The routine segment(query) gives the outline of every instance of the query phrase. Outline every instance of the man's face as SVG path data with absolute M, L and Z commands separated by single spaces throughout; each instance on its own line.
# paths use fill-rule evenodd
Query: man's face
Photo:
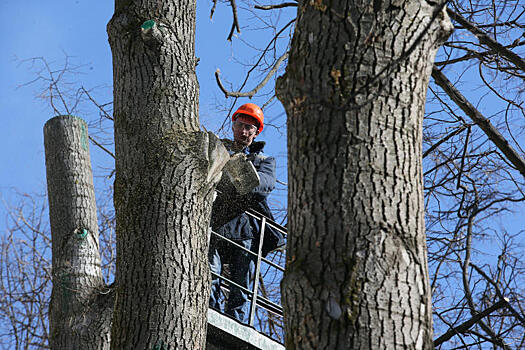
M 233 123 L 232 129 L 233 131 L 234 141 L 238 144 L 244 146 L 242 147 L 250 146 L 254 139 L 259 134 L 256 121 L 253 117 L 245 115 L 240 115 Z

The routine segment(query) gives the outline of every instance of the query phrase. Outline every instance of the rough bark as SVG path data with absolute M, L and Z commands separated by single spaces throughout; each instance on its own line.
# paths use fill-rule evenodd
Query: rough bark
M 379 1 L 318 0 L 299 2 L 298 17 L 286 73 L 277 81 L 277 93 L 288 114 L 289 209 L 287 266 L 282 285 L 287 349 L 432 349 L 431 304 L 425 240 L 422 181 L 422 124 L 427 86 L 436 50 L 452 27 L 439 2 L 411 1 Z
M 49 313 L 50 325 L 50 345 L 52 349 L 109 349 L 109 341 L 111 325 L 112 295 L 103 282 L 100 263 L 99 248 L 99 237 L 93 181 L 88 144 L 87 125 L 82 119 L 70 116 L 58 116 L 48 121 L 44 128 L 44 134 L 50 221 L 52 238 L 52 273 L 53 287 Z
M 199 131 L 198 114 L 198 85 L 195 73 L 196 60 L 194 50 L 195 18 L 195 0 L 138 0 L 124 1 L 116 0 L 115 13 L 108 25 L 109 40 L 113 55 L 116 176 L 114 187 L 114 200 L 116 213 L 117 251 L 116 281 L 117 285 L 112 334 L 112 349 L 204 349 L 206 336 L 206 318 L 209 294 L 209 269 L 207 257 L 208 226 L 214 186 L 220 177 L 220 171 L 230 156 L 215 135 Z

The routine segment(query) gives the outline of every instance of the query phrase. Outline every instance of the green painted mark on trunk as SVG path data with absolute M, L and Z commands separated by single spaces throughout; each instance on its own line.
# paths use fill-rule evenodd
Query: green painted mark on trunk
M 144 22 L 141 27 L 143 30 L 147 30 L 153 28 L 155 25 L 156 24 L 154 20 L 148 20 Z
M 82 148 L 86 151 L 88 150 L 87 138 L 87 132 L 86 127 L 84 123 L 82 123 L 81 126 L 81 144 Z
M 88 234 L 88 230 L 84 228 L 77 230 L 77 234 L 80 239 L 84 239 L 86 238 Z

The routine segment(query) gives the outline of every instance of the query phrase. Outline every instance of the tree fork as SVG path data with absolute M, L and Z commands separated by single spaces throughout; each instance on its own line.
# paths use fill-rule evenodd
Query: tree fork
M 99 249 L 99 236 L 94 189 L 88 142 L 87 124 L 82 119 L 71 116 L 58 116 L 45 123 L 44 136 L 50 220 L 52 239 L 52 273 L 53 287 L 49 313 L 50 325 L 50 344 L 52 349 L 109 349 L 109 342 L 113 299 L 110 290 L 105 286 L 101 271 Z

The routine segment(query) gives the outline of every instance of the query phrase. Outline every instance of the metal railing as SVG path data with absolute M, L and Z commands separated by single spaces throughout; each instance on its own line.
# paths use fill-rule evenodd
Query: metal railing
M 245 292 L 249 296 L 250 308 L 248 319 L 248 325 L 254 327 L 257 308 L 260 308 L 281 318 L 283 314 L 282 306 L 278 303 L 271 300 L 266 296 L 259 293 L 260 286 L 264 279 L 261 273 L 263 264 L 267 266 L 266 273 L 271 269 L 284 273 L 284 261 L 282 265 L 262 256 L 262 252 L 264 239 L 268 227 L 278 231 L 286 238 L 287 233 L 286 228 L 256 211 L 250 209 L 244 212 L 254 218 L 259 222 L 259 234 L 258 251 L 254 252 L 235 242 L 211 230 L 211 235 L 216 239 L 223 241 L 235 248 L 244 251 L 252 256 L 255 263 L 255 273 L 250 283 L 251 289 L 248 289 L 236 283 L 227 277 L 211 272 L 213 277 L 221 279 L 221 289 L 226 292 L 229 292 L 230 286 L 234 286 Z M 280 291 L 279 293 L 279 301 L 280 299 Z

